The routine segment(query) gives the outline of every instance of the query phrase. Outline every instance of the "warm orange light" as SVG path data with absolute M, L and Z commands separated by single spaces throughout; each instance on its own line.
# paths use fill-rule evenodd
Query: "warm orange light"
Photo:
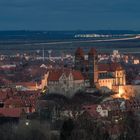
M 122 87 L 119 87 L 119 89 L 118 94 L 114 95 L 113 98 L 123 98 L 127 100 L 131 98 L 130 97 L 127 93 L 126 94 Z
M 119 96 L 121 98 L 123 96 L 124 92 L 122 88 L 119 88 L 118 98 Z

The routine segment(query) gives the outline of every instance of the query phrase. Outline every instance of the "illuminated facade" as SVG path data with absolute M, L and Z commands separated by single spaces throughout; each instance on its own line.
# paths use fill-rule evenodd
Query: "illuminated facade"
M 96 86 L 100 88 L 102 87 L 106 87 L 111 90 L 113 89 L 113 86 L 121 86 L 126 85 L 125 75 L 125 71 L 121 66 L 120 64 L 116 63 L 110 63 L 104 64 L 98 63 L 97 52 L 96 50 L 92 48 L 89 52 L 88 55 L 88 59 L 85 59 L 83 50 L 80 48 L 78 48 L 75 54 L 75 68 L 76 70 L 80 70 L 84 76 L 88 79 L 91 87 Z

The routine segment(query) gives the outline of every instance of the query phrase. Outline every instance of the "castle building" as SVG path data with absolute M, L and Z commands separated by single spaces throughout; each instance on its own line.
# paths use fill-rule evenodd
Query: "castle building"
M 89 81 L 91 87 L 97 86 L 101 88 L 102 87 L 106 87 L 110 89 L 111 91 L 113 88 L 113 86 L 122 86 L 126 84 L 125 77 L 125 71 L 120 64 L 116 63 L 98 63 L 98 56 L 97 51 L 93 48 L 92 47 L 88 53 L 88 59 L 85 59 L 85 55 L 82 49 L 80 48 L 79 47 L 76 51 L 75 56 L 75 69 L 81 71 L 84 77 L 86 77 Z

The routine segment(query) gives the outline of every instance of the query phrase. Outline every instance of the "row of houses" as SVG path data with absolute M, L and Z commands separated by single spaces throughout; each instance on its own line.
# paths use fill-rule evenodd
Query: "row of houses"
M 37 100 L 40 95 L 39 93 L 41 92 L 37 91 L 17 91 L 16 89 L 10 88 L 4 88 L 6 89 L 1 89 L 0 92 L 0 117 L 16 118 L 18 119 L 25 115 L 32 113 L 34 113 L 36 110 L 36 104 Z

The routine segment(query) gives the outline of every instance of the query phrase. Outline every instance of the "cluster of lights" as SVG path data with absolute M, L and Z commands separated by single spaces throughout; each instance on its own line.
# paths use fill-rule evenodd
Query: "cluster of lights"
M 127 95 L 122 88 L 119 88 L 119 90 L 118 94 L 114 95 L 113 98 L 123 98 L 127 100 L 131 99 L 129 98 L 131 97 Z

